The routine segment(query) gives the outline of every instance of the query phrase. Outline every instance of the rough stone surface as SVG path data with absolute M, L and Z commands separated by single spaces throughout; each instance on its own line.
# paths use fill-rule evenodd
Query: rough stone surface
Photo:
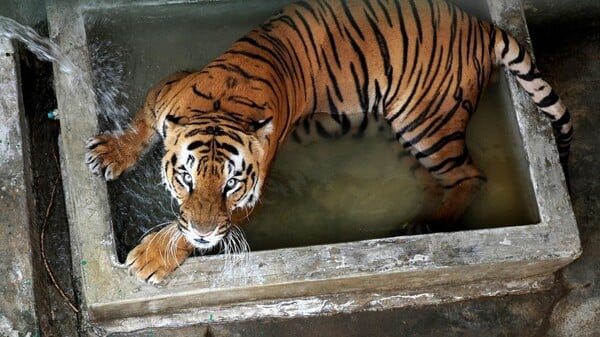
M 600 124 L 597 114 L 600 98 L 596 91 L 600 86 L 600 14 L 600 5 L 596 2 L 594 6 L 590 6 L 586 13 L 580 5 L 573 8 L 581 20 L 576 21 L 572 16 L 554 17 L 547 13 L 538 17 L 533 15 L 530 21 L 531 33 L 538 56 L 539 66 L 566 101 L 574 118 L 575 139 L 573 145 L 571 167 L 572 200 L 578 223 L 583 250 L 583 256 L 562 271 L 562 280 L 567 292 L 556 304 L 549 318 L 549 330 L 547 335 L 552 337 L 573 336 L 589 337 L 600 336 L 600 228 L 598 224 L 600 209 L 600 182 L 597 178 L 597 174 L 600 170 L 600 158 L 597 150 L 600 146 L 600 140 L 597 135 Z M 559 3 L 553 3 L 554 6 L 566 6 Z M 541 9 L 534 13 L 540 13 Z
M 33 286 L 33 278 L 29 232 L 29 218 L 26 191 L 26 184 L 24 170 L 27 165 L 23 155 L 23 131 L 20 114 L 21 110 L 16 65 L 14 50 L 10 42 L 4 39 L 0 39 L 0 106 L 0 171 L 2 175 L 0 182 L 0 235 L 3 239 L 3 243 L 0 247 L 0 297 L 0 335 L 15 336 L 21 334 L 37 332 L 37 322 L 34 305 Z

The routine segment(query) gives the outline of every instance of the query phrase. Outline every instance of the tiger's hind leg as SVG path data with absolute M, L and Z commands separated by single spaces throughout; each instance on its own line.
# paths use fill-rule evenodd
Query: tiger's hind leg
M 119 176 L 130 167 L 134 166 L 151 143 L 156 133 L 156 128 L 158 113 L 155 108 L 156 103 L 160 100 L 161 92 L 170 84 L 188 75 L 188 73 L 180 72 L 171 76 L 150 91 L 143 106 L 134 117 L 130 126 L 122 133 L 109 133 L 97 135 L 88 140 L 87 145 L 86 162 L 91 171 L 96 174 L 101 175 L 107 180 L 113 180 Z
M 432 216 L 442 202 L 444 195 L 444 191 L 438 182 L 418 160 L 398 142 L 394 138 L 395 143 L 394 148 L 402 164 L 409 169 L 412 175 L 419 183 L 422 188 L 422 197 L 411 221 L 403 225 L 401 231 L 397 234 L 408 235 L 424 234 L 433 232 L 430 221 Z
M 457 111 L 451 108 L 445 110 L 443 106 L 439 111 L 454 111 L 452 117 L 443 125 L 431 125 L 441 119 L 429 118 L 413 127 L 407 127 L 410 122 L 416 120 L 411 118 L 392 120 L 391 124 L 397 138 L 402 144 L 434 178 L 443 190 L 443 194 L 440 205 L 425 220 L 428 226 L 434 230 L 450 230 L 457 223 L 468 208 L 486 180 L 485 175 L 473 163 L 467 151 L 465 140 L 465 131 L 467 122 L 469 118 L 469 112 L 460 107 Z M 437 128 L 435 132 L 429 131 Z

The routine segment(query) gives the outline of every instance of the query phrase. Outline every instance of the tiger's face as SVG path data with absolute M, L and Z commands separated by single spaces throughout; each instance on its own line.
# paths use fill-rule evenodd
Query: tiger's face
M 169 131 L 165 138 L 166 153 L 163 159 L 163 178 L 170 193 L 178 201 L 180 208 L 178 226 L 181 232 L 191 244 L 200 249 L 207 249 L 214 246 L 225 237 L 232 224 L 231 215 L 236 210 L 253 207 L 258 200 L 266 173 L 264 160 L 266 143 L 272 130 L 271 119 L 255 122 L 249 122 L 242 126 L 230 124 L 226 121 L 219 121 L 214 118 L 206 118 L 202 120 L 185 121 Z

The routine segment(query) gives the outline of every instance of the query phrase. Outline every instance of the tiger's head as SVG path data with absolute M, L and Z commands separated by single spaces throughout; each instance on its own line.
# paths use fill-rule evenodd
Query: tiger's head
M 273 129 L 272 118 L 254 120 L 235 115 L 204 114 L 196 117 L 181 117 L 167 116 L 165 123 L 165 150 L 162 164 L 164 181 L 172 196 L 178 201 L 180 208 L 178 226 L 181 232 L 192 245 L 201 249 L 211 248 L 226 236 L 232 224 L 232 215 L 236 210 L 251 209 L 259 199 L 268 164 L 264 161 L 269 137 Z

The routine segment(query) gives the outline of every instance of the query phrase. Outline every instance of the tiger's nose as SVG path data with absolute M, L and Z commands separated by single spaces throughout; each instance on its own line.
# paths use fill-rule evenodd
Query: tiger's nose
M 199 238 L 195 238 L 194 241 L 200 244 L 207 244 L 210 242 L 206 240 L 202 237 Z

